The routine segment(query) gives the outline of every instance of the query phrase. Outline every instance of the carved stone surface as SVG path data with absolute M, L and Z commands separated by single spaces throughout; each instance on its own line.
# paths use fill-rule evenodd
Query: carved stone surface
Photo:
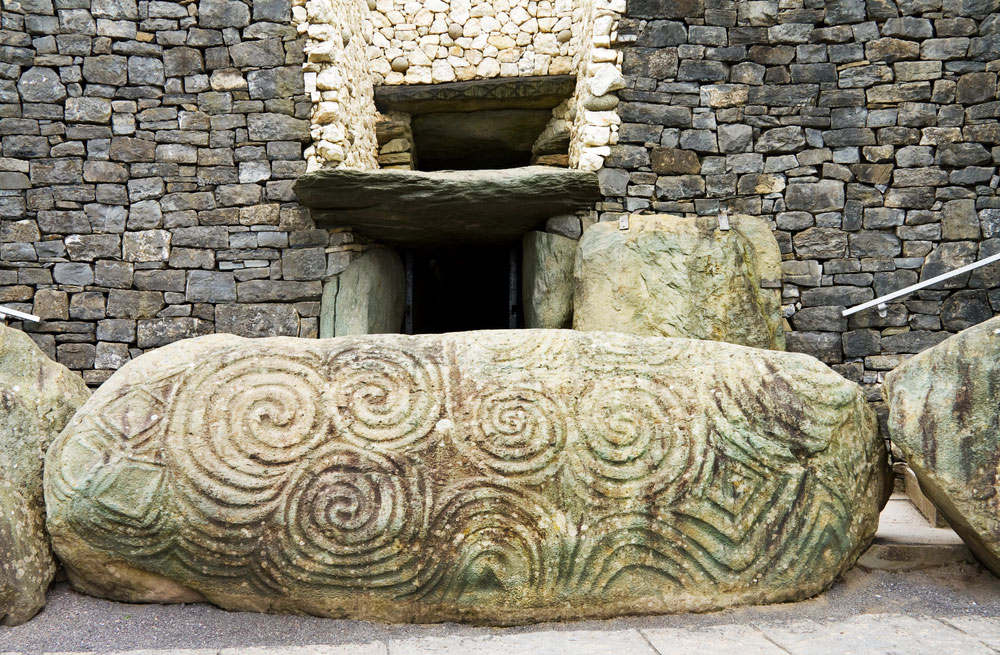
M 808 356 L 702 341 L 557 330 L 520 330 L 413 336 L 377 335 L 320 340 L 258 339 L 213 335 L 176 343 L 134 359 L 100 388 L 48 452 L 46 487 L 49 531 L 74 587 L 88 593 L 128 601 L 191 601 L 204 598 L 225 608 L 392 621 L 461 620 L 502 624 L 553 619 L 696 610 L 805 598 L 823 590 L 856 559 L 873 536 L 888 479 L 884 443 L 859 388 Z
M 631 216 L 628 230 L 620 230 L 617 223 L 599 223 L 589 228 L 581 239 L 576 258 L 573 327 L 579 330 L 612 330 L 644 335 L 697 338 L 736 343 L 760 348 L 785 349 L 780 293 L 781 257 L 778 245 L 766 222 L 751 216 L 730 216 L 731 230 L 722 230 L 716 217 L 685 218 L 662 215 Z
M 905 453 L 907 462 L 917 475 L 921 488 L 939 509 L 981 562 L 1000 576 L 1000 500 L 997 493 L 1000 450 L 1000 318 L 994 318 L 967 329 L 907 360 L 886 376 L 883 393 L 889 406 L 889 428 L 891 440 Z
M 55 573 L 56 568 L 44 529 L 45 516 L 42 492 L 42 464 L 46 448 L 90 394 L 82 379 L 65 367 L 50 360 L 25 333 L 0 325 L 0 625 L 15 625 L 26 622 L 45 605 L 45 592 Z
M 426 245 L 439 246 L 456 243 L 493 243 L 519 240 L 525 232 L 538 228 L 550 217 L 590 208 L 600 197 L 597 176 L 592 172 L 542 166 L 493 170 L 435 171 L 322 169 L 300 176 L 293 187 L 301 203 L 314 209 L 312 214 L 319 226 L 350 226 L 359 233 L 383 243 L 410 247 Z

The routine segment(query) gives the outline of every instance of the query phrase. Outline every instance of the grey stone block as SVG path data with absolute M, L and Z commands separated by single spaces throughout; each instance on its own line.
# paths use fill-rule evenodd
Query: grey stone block
M 282 252 L 282 277 L 287 280 L 320 280 L 326 276 L 327 265 L 325 248 L 319 247 L 315 248 L 297 248 L 287 249 Z
M 157 348 L 182 339 L 212 334 L 212 323 L 201 319 L 190 317 L 178 317 L 176 318 L 159 318 L 148 320 L 139 320 L 137 324 L 137 344 L 139 348 Z
M 238 0 L 200 0 L 199 4 L 198 23 L 201 28 L 240 28 L 248 26 L 250 22 L 250 11 L 246 4 Z
M 67 98 L 67 91 L 57 72 L 51 68 L 43 67 L 32 67 L 20 75 L 17 84 L 17 89 L 23 101 L 37 103 L 55 103 Z
M 109 291 L 107 303 L 107 315 L 112 318 L 135 319 L 154 317 L 164 306 L 163 292 L 113 289 Z
M 841 350 L 841 339 L 839 334 L 835 332 L 818 332 L 800 331 L 786 334 L 786 350 L 808 354 L 828 364 L 839 363 L 844 359 Z
M 185 298 L 186 302 L 231 302 L 236 300 L 236 284 L 233 273 L 196 270 L 188 272 Z
M 94 273 L 91 265 L 84 263 L 64 263 L 60 262 L 53 266 L 52 273 L 54 281 L 60 284 L 78 286 L 85 286 L 93 284 L 94 280 Z
M 843 209 L 845 200 L 843 182 L 832 180 L 823 180 L 813 183 L 791 183 L 786 190 L 786 205 L 788 209 L 815 212 L 833 211 Z
M 239 303 L 276 302 L 293 302 L 310 300 L 314 301 L 320 299 L 322 295 L 322 284 L 318 281 L 287 281 L 265 280 L 252 280 L 238 283 L 237 288 Z
M 130 85 L 147 85 L 160 86 L 164 85 L 165 81 L 164 65 L 162 60 L 156 57 L 134 56 L 128 57 L 128 80 Z
M 230 333 L 245 337 L 299 336 L 299 315 L 294 305 L 282 303 L 261 303 L 257 304 L 221 304 L 216 307 L 215 320 L 215 330 L 219 333 Z

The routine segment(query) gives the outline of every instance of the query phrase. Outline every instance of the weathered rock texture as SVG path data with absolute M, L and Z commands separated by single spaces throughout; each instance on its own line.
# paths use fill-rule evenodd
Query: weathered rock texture
M 884 386 L 884 397 L 889 406 L 889 428 L 891 439 L 904 452 L 907 462 L 915 472 L 923 489 L 978 558 L 995 573 L 1000 574 L 1000 501 L 995 493 L 1000 458 L 1000 318 L 995 318 L 968 329 L 911 358 L 887 375 Z
M 349 264 L 343 273 L 336 276 L 325 285 L 320 321 L 320 338 L 340 336 L 400 332 L 403 320 L 405 293 L 404 269 L 399 256 L 393 251 L 385 249 L 374 249 L 366 252 Z
M 366 236 L 389 244 L 411 246 L 476 242 L 480 243 L 519 239 L 525 232 L 537 228 L 552 216 L 588 209 L 599 197 L 598 178 L 594 173 L 543 166 L 530 166 L 499 170 L 443 171 L 370 170 L 326 169 L 299 176 L 293 188 L 303 205 L 322 211 L 314 214 L 322 226 L 349 226 Z
M 534 231 L 527 234 L 522 241 L 522 297 L 526 328 L 570 328 L 572 323 L 573 301 L 573 272 L 577 244 L 576 240 L 556 234 Z
M 548 619 L 691 610 L 804 598 L 822 590 L 853 562 L 874 534 L 887 480 L 884 443 L 858 387 L 810 357 L 702 341 L 636 337 L 624 334 L 526 330 L 410 336 L 384 335 L 313 341 L 282 338 L 250 341 L 218 334 L 168 346 L 131 362 L 99 389 L 49 451 L 46 496 L 53 544 L 77 590 L 127 601 L 188 601 L 205 598 L 226 608 L 395 621 L 467 620 L 502 624 Z
M 761 348 L 784 349 L 780 289 L 761 286 L 777 287 L 782 273 L 779 249 L 766 223 L 755 217 L 734 217 L 731 230 L 721 230 L 715 217 L 684 218 L 651 215 L 631 217 L 629 229 L 621 231 L 617 223 L 600 223 L 587 230 L 580 242 L 575 265 L 574 328 L 580 330 L 612 330 L 644 335 L 698 338 L 729 342 Z
M 69 421 L 75 411 L 90 395 L 82 379 L 64 367 L 48 359 L 26 334 L 0 324 L 0 625 L 15 625 L 26 622 L 45 605 L 45 592 L 56 571 L 44 526 L 44 510 L 42 490 L 42 466 L 45 452 L 52 440 Z

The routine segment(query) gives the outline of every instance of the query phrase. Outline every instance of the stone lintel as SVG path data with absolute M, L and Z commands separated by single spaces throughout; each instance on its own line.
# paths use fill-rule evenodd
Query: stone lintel
M 388 85 L 374 87 L 376 108 L 383 113 L 394 111 L 416 114 L 446 111 L 473 111 L 493 109 L 545 109 L 554 107 L 573 94 L 576 84 L 576 77 L 571 75 L 560 75 L 474 80 L 449 83 L 415 85 Z
M 296 181 L 294 189 L 301 203 L 312 209 L 318 227 L 348 226 L 365 236 L 387 244 L 406 247 L 514 241 L 527 232 L 539 228 L 549 217 L 591 209 L 600 198 L 597 175 L 593 172 L 542 166 L 531 166 L 507 169 L 454 171 L 369 170 L 326 169 L 305 174 Z

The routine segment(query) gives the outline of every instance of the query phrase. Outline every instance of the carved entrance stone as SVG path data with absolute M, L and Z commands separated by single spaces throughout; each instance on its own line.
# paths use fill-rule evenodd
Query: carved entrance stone
M 419 336 L 375 335 L 315 341 L 283 338 L 251 340 L 220 334 L 173 344 L 135 359 L 98 390 L 48 452 L 46 487 L 50 533 L 75 588 L 124 601 L 210 601 L 226 608 L 391 621 L 459 620 L 503 624 L 541 620 L 697 610 L 804 598 L 820 592 L 852 564 L 873 536 L 888 482 L 884 443 L 859 388 L 810 357 L 703 341 L 555 330 L 521 330 Z

